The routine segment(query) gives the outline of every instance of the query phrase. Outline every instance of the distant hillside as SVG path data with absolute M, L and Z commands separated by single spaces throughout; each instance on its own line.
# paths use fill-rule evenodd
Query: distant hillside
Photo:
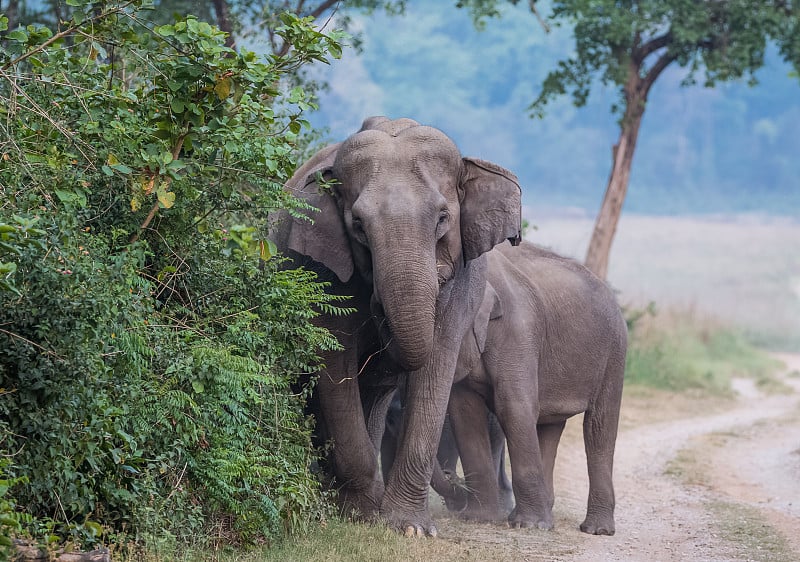
M 464 153 L 488 158 L 515 171 L 524 185 L 524 204 L 580 207 L 592 212 L 599 206 L 610 166 L 611 147 L 617 136 L 616 119 L 610 112 L 616 93 L 598 87 L 585 108 L 575 109 L 567 98 L 556 104 L 542 122 L 527 118 L 526 106 L 534 99 L 543 76 L 572 48 L 569 30 L 559 29 L 547 35 L 524 6 L 508 7 L 504 19 L 488 21 L 485 31 L 476 31 L 465 11 L 454 8 L 452 1 L 423 2 L 412 0 L 405 17 L 391 18 L 381 14 L 357 20 L 364 30 L 364 55 L 346 52 L 343 59 L 319 71 L 332 88 L 322 96 L 321 109 L 311 120 L 318 126 L 330 128 L 332 138 L 338 139 L 356 130 L 363 118 L 370 115 L 407 116 L 442 129 L 455 139 Z M 684 69 L 671 69 L 654 87 L 640 135 L 625 211 L 661 214 L 759 211 L 800 216 L 800 82 L 774 52 L 769 53 L 767 66 L 758 74 L 760 85 L 728 84 L 712 90 L 696 86 L 681 88 Z

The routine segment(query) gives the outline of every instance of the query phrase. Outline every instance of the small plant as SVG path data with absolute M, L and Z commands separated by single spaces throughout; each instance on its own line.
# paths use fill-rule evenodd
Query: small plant
M 17 509 L 16 503 L 9 495 L 10 490 L 13 486 L 25 483 L 25 478 L 21 477 L 13 477 L 9 475 L 8 470 L 11 464 L 9 459 L 0 457 L 0 559 L 10 559 L 13 548 L 12 538 L 16 536 L 22 530 L 22 515 Z

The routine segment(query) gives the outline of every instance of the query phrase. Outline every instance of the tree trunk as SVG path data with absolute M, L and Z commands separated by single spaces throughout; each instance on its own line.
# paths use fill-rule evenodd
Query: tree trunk
M 8 5 L 4 10 L 1 2 L 0 5 L 0 13 L 4 12 L 8 20 L 8 30 L 11 31 L 17 27 L 18 23 L 18 11 L 19 4 L 18 0 L 9 0 Z
M 611 248 L 627 190 L 634 152 L 644 109 L 646 95 L 640 95 L 638 79 L 631 89 L 634 93 L 628 96 L 625 116 L 622 121 L 619 140 L 613 149 L 613 164 L 604 198 L 595 223 L 594 229 L 587 252 L 585 266 L 602 279 L 606 279 Z
M 232 49 L 236 43 L 233 35 L 232 23 L 230 17 L 230 10 L 227 0 L 213 0 L 213 5 L 217 21 L 218 28 L 222 31 L 227 33 L 225 44 Z

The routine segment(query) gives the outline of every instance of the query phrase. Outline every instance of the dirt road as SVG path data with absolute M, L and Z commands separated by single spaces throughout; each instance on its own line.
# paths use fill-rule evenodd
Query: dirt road
M 800 560 L 800 355 L 780 355 L 787 366 L 782 387 L 765 394 L 750 380 L 735 380 L 736 398 L 733 402 L 682 397 L 651 391 L 632 393 L 624 404 L 615 462 L 615 482 L 617 496 L 615 537 L 590 537 L 576 529 L 583 519 L 588 487 L 579 419 L 570 420 L 560 446 L 556 470 L 556 529 L 551 532 L 507 529 L 499 526 L 467 524 L 444 516 L 439 520 L 441 539 L 458 543 L 462 549 L 473 545 L 484 553 L 490 544 L 497 560 L 658 561 Z

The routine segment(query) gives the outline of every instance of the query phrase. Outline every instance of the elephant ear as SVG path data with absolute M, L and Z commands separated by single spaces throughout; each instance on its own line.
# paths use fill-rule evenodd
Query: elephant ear
M 330 179 L 330 167 L 336 154 L 336 145 L 319 152 L 306 164 L 299 169 L 289 183 L 289 187 L 293 195 L 305 201 L 315 209 L 302 209 L 301 214 L 308 218 L 291 216 L 287 241 L 288 248 L 298 253 L 309 257 L 327 267 L 344 283 L 350 280 L 354 269 L 354 265 L 349 242 L 339 208 L 333 194 L 319 185 L 318 178 Z
M 463 158 L 464 169 L 459 187 L 461 208 L 460 215 L 462 246 L 465 261 L 475 259 L 506 239 L 510 240 L 513 245 L 518 245 L 521 239 L 521 189 L 517 178 L 513 173 L 493 163 L 473 158 Z

